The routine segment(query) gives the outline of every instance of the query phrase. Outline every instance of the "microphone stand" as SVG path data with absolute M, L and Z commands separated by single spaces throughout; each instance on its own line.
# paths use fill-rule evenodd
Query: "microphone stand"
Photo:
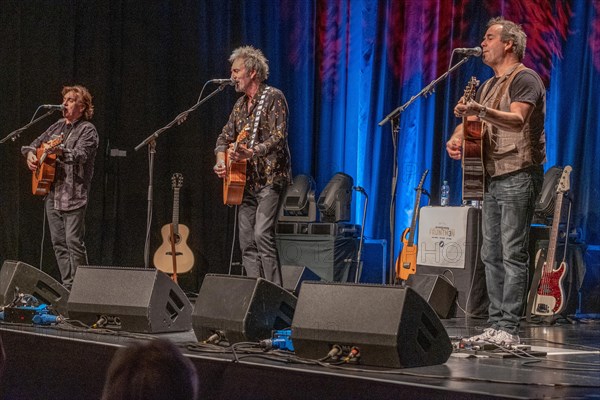
M 400 126 L 399 121 L 400 114 L 404 112 L 414 101 L 423 95 L 429 95 L 435 90 L 435 86 L 441 81 L 445 79 L 452 72 L 469 60 L 470 55 L 467 55 L 442 75 L 431 82 L 418 93 L 414 95 L 404 104 L 398 107 L 391 112 L 382 120 L 377 125 L 382 126 L 389 122 L 392 129 L 392 138 L 394 146 L 393 166 L 393 170 L 391 190 L 390 219 L 390 260 L 388 282 L 390 283 L 394 282 L 394 274 L 395 254 L 394 250 L 395 242 L 395 214 L 396 194 L 398 171 L 397 146 L 396 145 L 399 135 Z
M 355 283 L 359 283 L 362 272 L 362 251 L 364 239 L 364 233 L 366 220 L 368 201 L 368 196 L 366 192 L 362 187 L 358 186 L 353 189 L 363 194 L 364 200 L 361 232 L 357 254 L 356 263 Z
M 52 109 L 43 114 L 39 117 L 33 120 L 24 126 L 8 134 L 7 136 L 0 140 L 0 144 L 4 143 L 5 142 L 10 139 L 14 141 L 19 137 L 20 133 L 27 129 L 34 124 L 42 119 L 46 118 L 52 114 L 57 110 L 53 109 Z
M 154 160 L 156 152 L 156 141 L 161 134 L 176 124 L 179 125 L 186 121 L 189 114 L 197 109 L 201 105 L 211 98 L 231 83 L 227 82 L 228 83 L 222 83 L 218 88 L 202 99 L 199 99 L 197 103 L 189 109 L 179 114 L 175 119 L 165 126 L 156 131 L 150 135 L 134 148 L 136 152 L 143 147 L 148 145 L 149 161 L 149 176 L 148 195 L 147 200 L 148 204 L 147 213 L 147 225 L 144 252 L 144 262 L 145 268 L 149 268 L 150 246 L 150 235 L 152 219 L 153 199 L 153 190 Z

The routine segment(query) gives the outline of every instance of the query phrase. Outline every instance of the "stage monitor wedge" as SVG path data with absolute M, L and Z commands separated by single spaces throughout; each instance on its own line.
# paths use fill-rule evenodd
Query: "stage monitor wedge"
M 69 290 L 53 278 L 42 271 L 28 264 L 19 261 L 5 260 L 0 273 L 0 306 L 5 306 L 13 301 L 17 293 L 29 294 L 33 296 L 40 302 L 49 306 L 58 313 L 66 317 L 67 316 L 67 303 L 69 296 Z
M 392 368 L 400 368 L 424 366 L 441 364 L 447 361 L 452 351 L 452 346 L 448 335 L 436 313 L 420 295 L 409 287 L 375 285 L 320 283 L 305 281 L 300 293 L 292 326 L 292 340 L 297 356 L 311 360 L 324 359 L 336 344 L 346 351 L 354 346 L 360 351 L 360 364 Z
M 181 288 L 164 273 L 153 268 L 98 266 L 80 266 L 77 270 L 68 304 L 69 315 L 70 319 L 82 321 L 86 325 L 131 332 L 152 333 L 188 331 L 192 329 L 191 318 L 193 307 Z
M 445 319 L 451 318 L 455 312 L 455 302 L 458 295 L 458 291 L 448 279 L 443 275 L 417 274 L 409 275 L 406 284 L 414 290 L 426 300 L 434 310 L 440 318 Z
M 226 341 L 230 344 L 242 342 L 256 342 L 271 338 L 273 330 L 290 328 L 296 305 L 297 298 L 284 288 L 262 278 L 253 278 L 238 276 L 211 274 L 207 274 L 198 295 L 193 314 L 193 327 L 198 341 L 202 342 L 217 334 L 221 340 Z

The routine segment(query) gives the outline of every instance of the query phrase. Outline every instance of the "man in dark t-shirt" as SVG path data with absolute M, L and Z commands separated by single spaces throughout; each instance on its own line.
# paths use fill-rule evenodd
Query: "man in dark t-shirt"
M 543 163 L 545 159 L 545 88 L 539 76 L 521 63 L 526 47 L 526 36 L 521 27 L 513 22 L 498 18 L 488 21 L 487 30 L 481 45 L 483 62 L 494 70 L 494 75 L 479 88 L 474 101 L 461 100 L 454 109 L 455 116 L 482 122 L 483 165 L 485 172 L 485 184 L 483 196 L 483 221 L 482 226 L 483 240 L 481 255 L 485 268 L 487 289 L 489 300 L 489 327 L 482 333 L 470 338 L 471 341 L 483 341 L 503 345 L 520 344 L 519 325 L 528 288 L 528 272 L 529 256 L 528 251 L 529 231 L 537 196 L 543 181 Z M 459 160 L 462 156 L 463 124 L 459 124 L 446 146 L 449 157 Z

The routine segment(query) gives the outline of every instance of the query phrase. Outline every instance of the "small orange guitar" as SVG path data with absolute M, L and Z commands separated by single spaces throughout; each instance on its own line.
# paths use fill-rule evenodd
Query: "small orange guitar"
M 56 156 L 55 152 L 62 143 L 64 138 L 63 133 L 57 137 L 43 144 L 36 150 L 36 154 L 38 161 L 37 169 L 32 173 L 32 193 L 35 195 L 43 196 L 47 195 L 50 191 L 51 186 L 55 178 L 55 170 Z
M 238 205 L 242 203 L 243 195 L 246 182 L 246 172 L 247 160 L 237 161 L 235 162 L 229 159 L 227 150 L 225 153 L 225 164 L 227 169 L 225 178 L 223 180 L 223 202 L 227 205 Z M 234 153 L 240 145 L 244 146 L 248 138 L 248 131 L 249 127 L 247 124 L 239 134 L 233 146 Z
M 410 228 L 405 229 L 402 235 L 402 240 L 403 246 L 402 251 L 396 262 L 396 279 L 407 280 L 410 275 L 416 273 L 417 253 L 418 248 L 414 241 L 416 223 L 418 218 L 420 201 L 421 194 L 423 190 L 423 184 L 429 171 L 426 169 L 422 176 L 419 184 L 416 189 L 416 196 L 411 224 Z
M 463 117 L 463 142 L 462 146 L 463 152 L 462 158 L 463 186 L 462 195 L 463 201 L 470 200 L 483 200 L 485 171 L 482 156 L 482 121 L 471 121 Z M 472 76 L 464 91 L 463 100 L 465 104 L 474 99 L 479 82 L 475 77 Z

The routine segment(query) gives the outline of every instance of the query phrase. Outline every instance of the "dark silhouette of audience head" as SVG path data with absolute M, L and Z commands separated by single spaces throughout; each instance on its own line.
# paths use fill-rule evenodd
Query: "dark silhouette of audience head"
M 181 352 L 172 342 L 161 339 L 157 339 L 146 342 L 134 344 L 128 347 L 119 349 L 114 356 L 108 369 L 103 392 L 102 400 L 194 400 L 198 397 L 199 383 L 198 376 L 195 368 L 191 361 L 183 356 Z

